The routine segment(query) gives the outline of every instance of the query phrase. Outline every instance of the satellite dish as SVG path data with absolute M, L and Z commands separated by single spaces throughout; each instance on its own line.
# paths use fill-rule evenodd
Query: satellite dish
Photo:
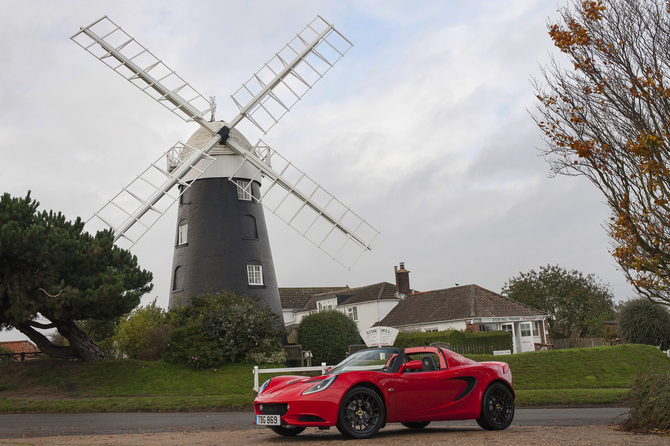
M 180 204 L 174 255 L 170 305 L 174 305 L 178 296 L 184 305 L 193 294 L 226 289 L 239 293 L 258 295 L 262 303 L 281 316 L 281 309 L 263 211 L 265 207 L 349 270 L 379 232 L 259 138 L 256 143 L 250 143 L 238 129 L 255 130 L 265 134 L 318 82 L 353 45 L 324 19 L 318 16 L 231 96 L 239 112 L 228 121 L 214 121 L 216 105 L 213 97 L 206 98 L 105 15 L 73 35 L 72 40 L 185 121 L 198 123 L 200 127 L 186 143 L 179 141 L 98 211 L 87 223 L 87 228 L 97 223 L 113 229 L 116 243 L 125 248 L 131 248 L 177 200 Z

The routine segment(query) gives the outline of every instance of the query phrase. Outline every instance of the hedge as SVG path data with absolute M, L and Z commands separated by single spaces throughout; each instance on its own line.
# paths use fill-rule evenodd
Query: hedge
M 491 353 L 495 350 L 512 350 L 512 338 L 511 334 L 505 331 L 495 331 L 479 333 L 465 333 L 455 330 L 448 331 L 428 332 L 399 333 L 393 346 L 403 348 L 421 346 L 427 346 L 434 342 L 445 342 L 454 345 L 477 345 L 490 346 Z

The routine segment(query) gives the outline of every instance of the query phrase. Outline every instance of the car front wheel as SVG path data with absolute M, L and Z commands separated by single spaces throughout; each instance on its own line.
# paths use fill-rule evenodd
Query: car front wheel
M 340 432 L 344 435 L 351 438 L 361 439 L 370 437 L 379 431 L 384 422 L 385 408 L 382 400 L 376 392 L 366 387 L 354 387 L 346 393 L 339 408 L 337 427 Z
M 486 390 L 483 397 L 482 403 L 481 416 L 475 421 L 483 428 L 487 430 L 503 430 L 510 426 L 513 420 L 515 411 L 514 404 L 514 399 L 510 390 L 504 385 L 500 383 L 492 383 Z

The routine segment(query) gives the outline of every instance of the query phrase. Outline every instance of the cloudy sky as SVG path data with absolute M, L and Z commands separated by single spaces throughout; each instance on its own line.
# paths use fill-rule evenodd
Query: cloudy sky
M 348 272 L 270 213 L 267 217 L 279 287 L 362 285 L 384 281 L 394 282 L 393 266 L 405 261 L 413 289 L 427 290 L 474 283 L 498 293 L 508 278 L 549 263 L 594 274 L 612 287 L 617 301 L 634 295 L 608 252 L 608 240 L 603 225 L 609 215 L 599 192 L 583 178 L 549 178 L 549 165 L 539 156 L 540 134 L 530 116 L 534 98 L 530 80 L 553 52 L 545 23 L 565 1 L 536 0 L 351 1 L 263 0 L 63 1 L 0 2 L 0 151 L 0 191 L 23 197 L 30 189 L 43 208 L 61 211 L 68 217 L 86 219 L 177 140 L 185 141 L 198 125 L 185 123 L 70 41 L 71 34 L 106 14 L 205 95 L 218 97 L 217 119 L 231 119 L 237 112 L 229 96 L 317 14 L 334 24 L 355 46 L 264 140 L 381 231 L 371 250 Z M 175 206 L 133 249 L 142 267 L 154 272 L 154 291 L 143 299 L 167 306 L 176 219 Z M 23 338 L 18 333 L 0 333 L 0 340 Z

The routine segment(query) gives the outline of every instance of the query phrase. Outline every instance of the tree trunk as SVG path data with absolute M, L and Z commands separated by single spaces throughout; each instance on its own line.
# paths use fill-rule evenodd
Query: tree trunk
M 28 324 L 24 323 L 16 325 L 16 328 L 31 339 L 41 351 L 52 357 L 62 359 L 82 359 L 88 362 L 104 360 L 108 358 L 105 352 L 84 332 L 76 325 L 74 321 L 69 320 L 67 321 L 57 322 L 57 328 L 60 334 L 64 336 L 69 342 L 70 346 L 66 347 L 56 346 L 47 338 Z
M 32 341 L 33 341 L 40 350 L 51 357 L 63 359 L 80 359 L 80 356 L 75 348 L 72 346 L 65 347 L 57 346 L 52 343 L 42 334 L 26 323 L 16 324 L 15 327 Z
M 104 351 L 83 331 L 75 323 L 72 319 L 58 323 L 58 330 L 69 342 L 83 360 L 88 362 L 97 361 L 108 359 L 108 357 Z

